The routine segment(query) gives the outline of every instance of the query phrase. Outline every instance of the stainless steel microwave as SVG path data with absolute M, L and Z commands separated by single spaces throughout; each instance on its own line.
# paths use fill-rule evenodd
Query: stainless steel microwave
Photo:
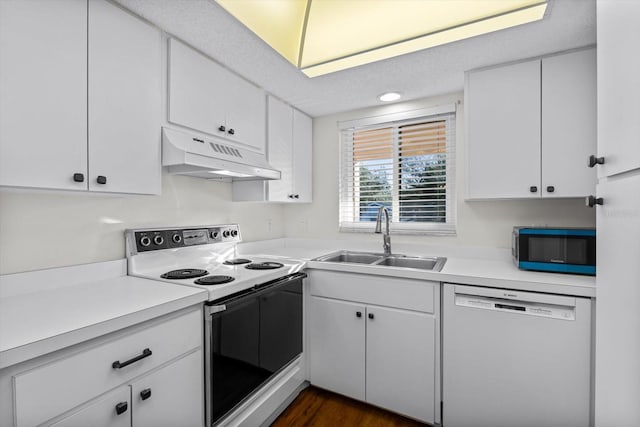
M 514 260 L 518 268 L 526 270 L 591 275 L 596 275 L 596 230 L 592 228 L 547 228 L 525 227 L 514 227 L 512 242 L 512 252 Z

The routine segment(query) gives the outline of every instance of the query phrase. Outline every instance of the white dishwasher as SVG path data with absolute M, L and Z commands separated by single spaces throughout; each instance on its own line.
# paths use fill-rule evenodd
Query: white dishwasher
M 451 284 L 445 284 L 443 295 L 442 345 L 443 399 L 442 427 L 569 427 L 586 427 L 592 424 L 591 405 L 591 299 L 585 298 Z

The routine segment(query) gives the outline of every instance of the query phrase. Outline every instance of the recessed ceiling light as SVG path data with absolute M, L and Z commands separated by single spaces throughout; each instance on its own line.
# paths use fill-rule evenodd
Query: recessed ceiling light
M 397 100 L 401 98 L 401 93 L 395 92 L 387 92 L 378 96 L 378 100 L 385 102 L 389 102 Z
M 422 0 L 351 0 L 329 1 L 295 0 L 215 0 L 221 6 L 309 77 L 313 77 L 484 34 L 543 19 L 550 0 Z

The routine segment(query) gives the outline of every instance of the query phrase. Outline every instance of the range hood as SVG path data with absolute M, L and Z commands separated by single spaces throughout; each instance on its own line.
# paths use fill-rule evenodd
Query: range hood
M 221 143 L 216 140 L 204 138 L 200 136 L 169 128 L 163 127 L 162 132 L 162 163 L 167 169 L 170 174 L 179 174 L 208 179 L 225 180 L 276 180 L 281 178 L 280 171 L 273 169 L 268 163 L 264 155 L 248 150 Z

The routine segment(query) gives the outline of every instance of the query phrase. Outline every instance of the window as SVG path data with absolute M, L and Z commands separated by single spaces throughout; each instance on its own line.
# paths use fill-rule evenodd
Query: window
M 391 228 L 394 233 L 455 234 L 455 202 L 454 198 L 455 162 L 455 105 L 433 109 L 421 110 L 341 123 L 340 206 L 340 231 L 373 231 L 379 208 L 386 207 L 391 217 Z

